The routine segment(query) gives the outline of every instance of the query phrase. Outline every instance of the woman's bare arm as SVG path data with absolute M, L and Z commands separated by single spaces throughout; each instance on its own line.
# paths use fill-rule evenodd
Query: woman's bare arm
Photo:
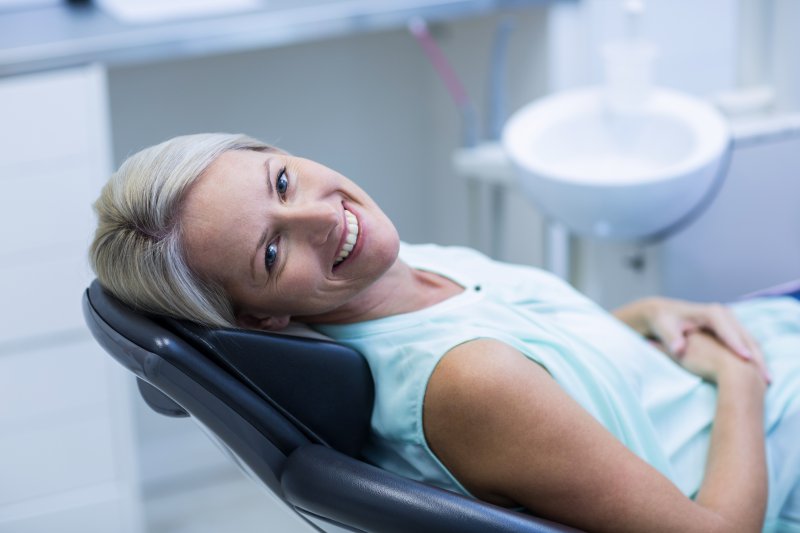
M 750 364 L 728 353 L 719 340 L 707 334 L 696 333 L 689 336 L 687 349 L 681 361 L 682 365 L 692 372 L 716 383 L 718 388 L 717 405 L 704 481 L 695 501 L 725 516 L 737 517 L 744 531 L 761 531 L 766 505 L 768 486 L 765 455 L 765 444 L 763 424 L 764 398 L 766 383 L 761 372 L 754 372 L 755 360 Z M 710 353 L 717 353 L 723 361 L 715 366 L 712 359 L 704 356 Z
M 486 339 L 463 344 L 450 351 L 436 368 L 427 388 L 424 409 L 424 428 L 429 445 L 448 468 L 475 496 L 502 505 L 520 504 L 541 516 L 590 531 L 695 531 L 710 532 L 759 531 L 766 499 L 766 481 L 762 424 L 763 384 L 754 365 L 730 355 L 720 344 L 707 336 L 687 348 L 687 361 L 697 371 L 712 374 L 721 388 L 706 475 L 696 502 L 686 497 L 664 476 L 633 454 L 563 391 L 540 365 L 535 364 L 505 343 Z

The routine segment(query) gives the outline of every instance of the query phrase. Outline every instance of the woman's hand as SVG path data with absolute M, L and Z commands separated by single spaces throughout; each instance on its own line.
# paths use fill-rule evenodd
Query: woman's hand
M 687 334 L 684 350 L 678 355 L 672 356 L 681 366 L 690 372 L 712 383 L 719 383 L 720 376 L 725 372 L 736 371 L 742 371 L 747 374 L 752 374 L 756 381 L 765 386 L 768 382 L 762 370 L 754 359 L 745 360 L 733 354 L 729 347 L 723 344 L 719 338 L 709 332 L 701 331 L 694 331 Z
M 753 361 L 759 368 L 765 380 L 769 383 L 771 379 L 765 365 L 763 355 L 757 343 L 741 324 L 729 308 L 720 304 L 701 304 L 667 298 L 655 297 L 637 301 L 614 312 L 616 316 L 644 336 L 655 339 L 671 357 L 679 359 L 686 350 L 688 333 L 699 331 L 711 332 L 734 354 L 744 360 Z

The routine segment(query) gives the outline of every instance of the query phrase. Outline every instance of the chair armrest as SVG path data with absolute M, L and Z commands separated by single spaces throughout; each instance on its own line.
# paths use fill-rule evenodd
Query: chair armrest
M 411 531 L 477 533 L 540 533 L 576 531 L 573 529 L 398 476 L 320 445 L 307 445 L 298 449 L 290 455 L 281 475 L 281 483 L 285 496 L 290 503 L 313 514 L 369 532 L 392 533 L 407 533 Z

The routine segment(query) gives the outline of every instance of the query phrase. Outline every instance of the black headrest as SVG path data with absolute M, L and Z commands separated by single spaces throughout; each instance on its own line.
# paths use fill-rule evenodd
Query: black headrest
M 364 358 L 356 351 L 333 342 L 254 331 L 203 327 L 193 323 L 135 312 L 108 293 L 95 280 L 86 293 L 95 311 L 120 334 L 144 349 L 155 352 L 171 343 L 188 344 L 195 352 L 194 356 L 169 363 L 181 365 L 188 374 L 192 375 L 192 366 L 203 367 L 203 374 L 207 377 L 209 363 L 218 369 L 221 378 L 228 379 L 232 376 L 271 405 L 312 441 L 327 445 L 352 456 L 358 455 L 368 434 L 373 398 L 372 378 Z M 163 356 L 170 357 L 168 350 Z
M 277 408 L 312 439 L 352 455 L 356 455 L 368 433 L 373 401 L 373 386 L 371 374 L 365 360 L 358 352 L 334 342 L 247 330 L 208 328 L 188 322 L 166 319 L 172 329 L 242 381 L 274 403 Z

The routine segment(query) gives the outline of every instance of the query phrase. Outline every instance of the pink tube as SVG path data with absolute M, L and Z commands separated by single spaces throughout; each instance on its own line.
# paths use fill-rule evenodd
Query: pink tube
M 470 106 L 470 102 L 465 90 L 454 71 L 436 42 L 433 38 L 428 29 L 426 22 L 418 16 L 409 21 L 408 26 L 410 32 L 418 41 L 431 62 L 435 70 L 441 78 L 451 96 L 454 100 L 459 108 L 465 108 Z

